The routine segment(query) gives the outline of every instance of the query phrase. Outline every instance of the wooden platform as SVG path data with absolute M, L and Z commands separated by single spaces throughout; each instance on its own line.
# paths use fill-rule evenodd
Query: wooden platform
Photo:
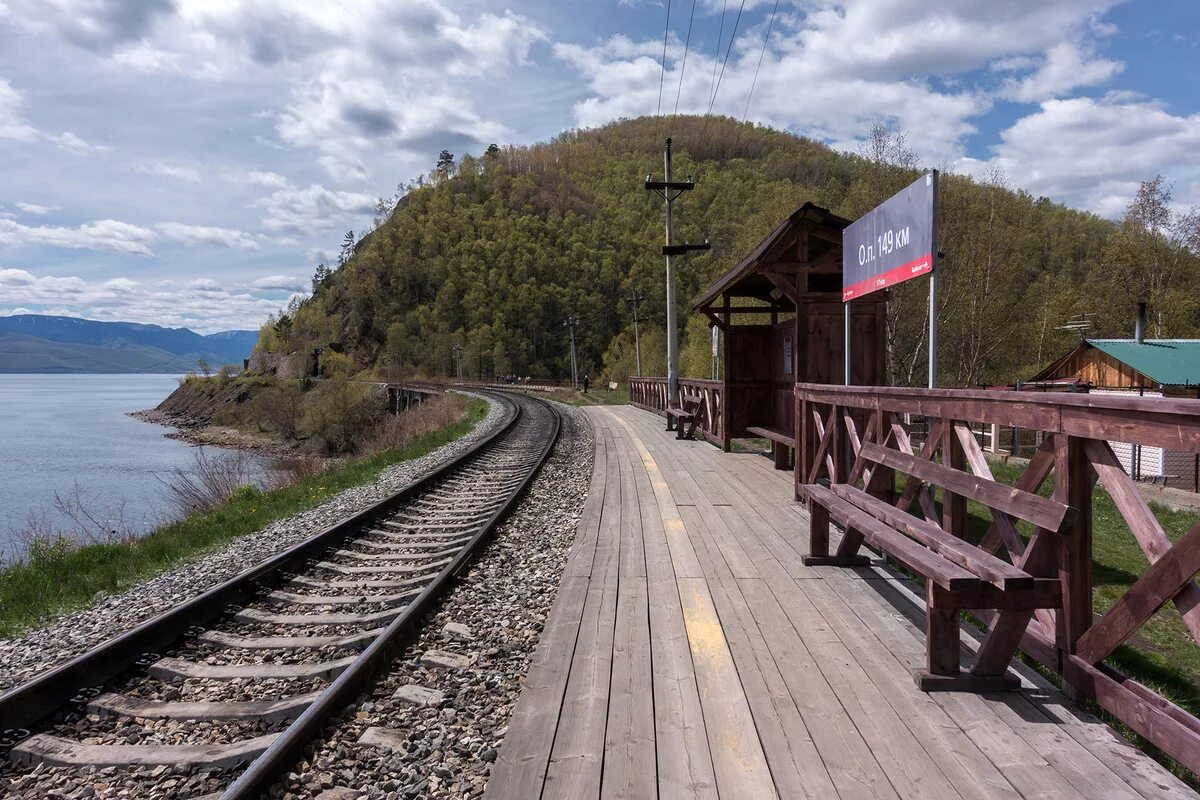
M 723 453 L 704 442 L 675 440 L 658 416 L 625 406 L 587 408 L 596 437 L 594 474 L 574 549 L 488 787 L 486 798 L 593 798 L 1064 798 L 1094 800 L 1199 797 L 1179 780 L 1029 671 L 1021 671 L 1023 690 L 1002 695 L 924 694 L 915 687 L 910 671 L 923 663 L 923 607 L 909 585 L 882 567 L 853 570 L 803 566 L 807 518 L 792 498 L 791 477 L 762 456 Z

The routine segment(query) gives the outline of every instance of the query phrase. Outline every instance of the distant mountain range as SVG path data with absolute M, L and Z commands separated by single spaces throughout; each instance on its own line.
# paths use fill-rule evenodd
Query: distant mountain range
M 203 335 L 187 329 L 123 322 L 106 322 L 48 315 L 14 315 L 0 318 L 0 373 L 179 373 L 195 370 L 200 359 L 204 359 L 215 369 L 226 363 L 241 365 L 243 359 L 249 356 L 258 337 L 258 331 L 235 330 Z

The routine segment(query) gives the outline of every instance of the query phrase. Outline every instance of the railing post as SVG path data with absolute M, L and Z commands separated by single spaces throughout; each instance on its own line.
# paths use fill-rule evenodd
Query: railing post
M 1054 499 L 1073 508 L 1074 519 L 1060 538 L 1059 573 L 1062 590 L 1062 609 L 1057 612 L 1057 648 L 1059 652 L 1059 674 L 1067 674 L 1066 661 L 1076 650 L 1078 640 L 1089 628 L 1093 619 L 1092 600 L 1093 585 L 1092 554 L 1092 508 L 1093 470 L 1086 456 L 1082 439 L 1057 432 L 1055 436 Z M 1078 692 L 1064 680 L 1064 694 L 1078 700 Z
M 967 507 L 966 498 L 943 489 L 943 528 L 949 533 L 960 539 L 966 539 L 966 517 Z M 943 466 L 960 471 L 965 469 L 965 453 L 955 431 L 955 420 L 946 418 L 942 436 L 942 452 Z

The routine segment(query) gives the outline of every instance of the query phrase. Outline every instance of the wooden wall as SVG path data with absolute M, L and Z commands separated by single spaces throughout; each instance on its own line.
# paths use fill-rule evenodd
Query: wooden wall
M 1130 388 L 1157 388 L 1157 384 L 1153 382 L 1140 372 L 1093 347 L 1080 348 L 1071 354 L 1061 366 L 1051 375 L 1049 379 L 1076 378 L 1097 388 L 1125 389 Z

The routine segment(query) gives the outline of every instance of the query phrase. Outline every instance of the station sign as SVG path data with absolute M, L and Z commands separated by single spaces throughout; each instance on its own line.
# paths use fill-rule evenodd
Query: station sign
M 843 303 L 870 293 L 932 272 L 934 264 L 937 175 L 933 172 L 925 175 L 859 219 L 843 231 Z

